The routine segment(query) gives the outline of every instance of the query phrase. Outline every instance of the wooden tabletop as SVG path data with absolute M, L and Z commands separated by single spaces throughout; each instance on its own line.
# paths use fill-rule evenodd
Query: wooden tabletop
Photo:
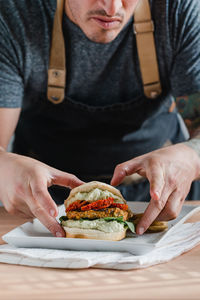
M 119 300 L 130 299 L 150 299 L 154 300 L 159 299 L 182 299 L 190 300 L 195 299 L 200 299 L 200 245 L 190 251 L 167 263 L 154 266 L 149 268 L 127 271 L 121 271 L 97 269 L 68 270 L 58 269 L 27 267 L 18 265 L 0 264 L 0 299 L 14 299 L 18 300 L 43 299 L 70 299 L 68 300 L 77 299 L 93 299 L 112 299 Z M 28 221 L 15 216 L 11 216 L 2 208 L 0 208 L 0 236 L 1 236 L 17 226 Z M 200 213 L 188 220 L 191 222 L 200 221 Z M 193 201 L 188 204 L 200 204 L 200 201 Z M 4 244 L 1 239 L 0 244 Z

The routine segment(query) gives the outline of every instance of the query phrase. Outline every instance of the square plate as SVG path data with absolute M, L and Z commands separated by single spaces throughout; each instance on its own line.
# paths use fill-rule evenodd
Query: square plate
M 53 237 L 51 233 L 40 223 L 38 219 L 34 219 L 32 223 L 28 222 L 14 229 L 3 236 L 2 239 L 9 244 L 17 247 L 34 248 L 61 249 L 83 251 L 106 251 L 129 252 L 135 255 L 142 255 L 152 250 L 163 243 L 167 236 L 172 233 L 192 215 L 200 210 L 200 206 L 188 205 L 184 205 L 178 217 L 174 220 L 168 222 L 168 230 L 157 233 L 147 233 L 141 236 L 128 232 L 126 238 L 120 241 L 110 241 L 86 239 L 74 238 L 59 238 Z M 135 213 L 140 213 L 144 211 L 148 204 L 144 202 L 128 202 L 130 209 Z M 65 210 L 64 205 L 59 207 L 59 214 L 57 218 L 65 214 Z

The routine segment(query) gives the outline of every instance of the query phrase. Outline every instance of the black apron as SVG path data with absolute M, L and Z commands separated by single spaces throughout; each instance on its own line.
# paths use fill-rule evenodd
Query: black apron
M 115 104 L 111 106 L 99 107 L 94 107 L 79 103 L 68 98 L 61 104 L 55 105 L 48 101 L 41 101 L 38 108 L 38 104 L 31 109 L 36 114 L 30 116 L 27 112 L 22 112 L 16 131 L 14 145 L 14 152 L 35 158 L 51 166 L 70 173 L 74 174 L 84 181 L 99 180 L 109 183 L 116 165 L 138 156 L 152 151 L 161 147 L 169 140 L 173 143 L 181 142 L 185 140 L 184 134 L 181 128 L 176 109 L 170 113 L 169 108 L 172 102 L 171 95 L 150 100 L 143 96 L 139 97 L 128 103 Z M 128 186 L 121 185 L 119 188 L 128 201 L 149 201 L 149 187 L 147 181 L 137 184 L 132 184 Z M 56 202 L 61 203 L 68 194 L 68 190 L 58 187 L 49 188 Z

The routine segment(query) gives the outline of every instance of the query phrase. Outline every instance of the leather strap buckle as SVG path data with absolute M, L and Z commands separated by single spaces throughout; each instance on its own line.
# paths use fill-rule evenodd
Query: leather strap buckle
M 151 19 L 150 21 L 135 23 L 133 27 L 134 29 L 134 34 L 142 34 L 152 32 L 154 32 L 154 23 Z
M 161 95 L 162 91 L 160 84 L 160 82 L 152 82 L 154 83 L 146 84 L 144 86 L 144 91 L 146 96 L 151 99 L 155 99 L 159 96 Z
M 49 79 L 48 84 L 48 86 L 52 86 L 63 87 L 64 89 L 65 85 L 65 80 L 66 72 L 65 70 L 55 69 L 49 69 L 48 72 Z
M 55 104 L 58 104 L 62 102 L 64 98 L 65 86 L 65 82 L 66 72 L 65 70 L 53 69 L 49 69 L 48 72 L 48 100 Z

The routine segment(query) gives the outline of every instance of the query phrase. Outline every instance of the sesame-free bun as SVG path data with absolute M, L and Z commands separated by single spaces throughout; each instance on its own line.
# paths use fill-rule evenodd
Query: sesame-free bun
M 71 190 L 71 191 L 68 197 L 65 201 L 64 203 L 66 208 L 72 203 L 76 200 L 71 199 L 75 196 L 76 193 L 81 192 L 89 192 L 94 189 L 97 188 L 101 189 L 102 190 L 106 190 L 121 198 L 122 202 L 122 203 L 126 203 L 126 201 L 123 197 L 120 191 L 114 187 L 108 184 L 102 182 L 96 181 L 93 181 L 86 183 L 79 186 Z M 91 202 L 93 202 L 92 200 Z
M 118 232 L 114 232 L 106 233 L 98 230 L 90 229 L 72 228 L 64 226 L 63 229 L 65 230 L 66 234 L 66 238 L 76 238 L 89 239 L 104 240 L 117 241 L 121 240 L 126 237 L 126 230 L 128 229 L 124 229 L 124 231 Z

